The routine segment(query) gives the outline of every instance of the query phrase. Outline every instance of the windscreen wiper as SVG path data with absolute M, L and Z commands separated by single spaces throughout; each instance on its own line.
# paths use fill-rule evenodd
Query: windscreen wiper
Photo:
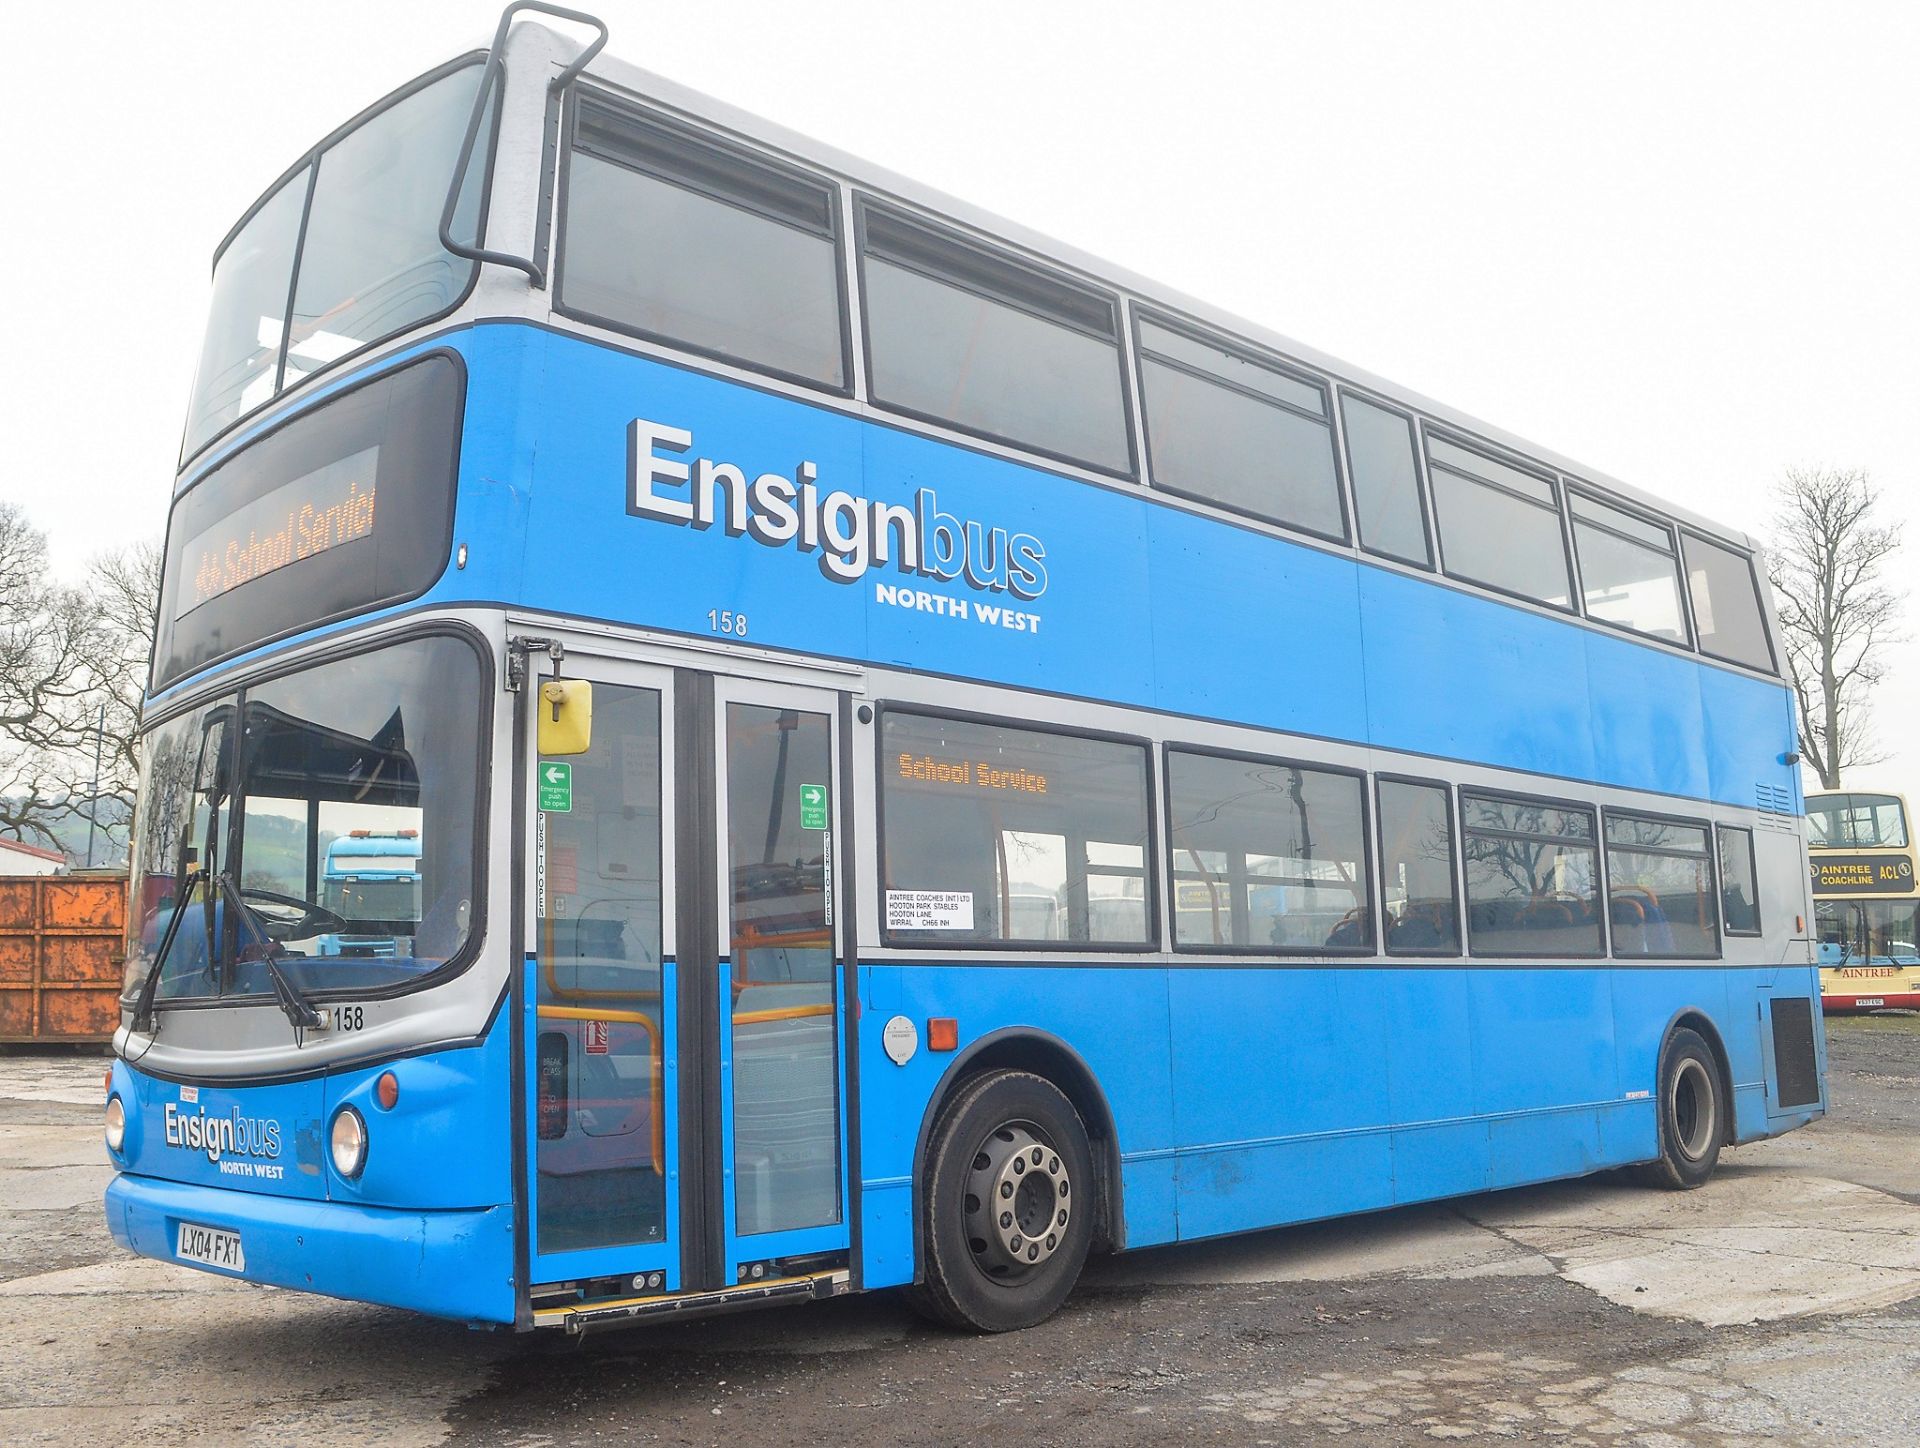
M 207 872 L 197 868 L 179 877 L 175 897 L 178 902 L 159 941 L 153 962 L 143 982 L 135 1004 L 132 1026 L 134 1033 L 150 1032 L 154 1026 L 154 1005 L 158 986 L 166 960 L 188 910 L 188 901 L 196 884 L 205 885 Z
M 301 1042 L 305 1030 L 321 1028 L 322 1017 L 306 997 L 279 966 L 278 958 L 285 953 L 284 947 L 272 939 L 259 915 L 245 900 L 230 874 L 224 871 L 216 878 L 221 892 L 240 920 L 255 934 L 262 951 L 260 958 L 266 969 L 281 1009 L 296 1032 L 296 1043 Z

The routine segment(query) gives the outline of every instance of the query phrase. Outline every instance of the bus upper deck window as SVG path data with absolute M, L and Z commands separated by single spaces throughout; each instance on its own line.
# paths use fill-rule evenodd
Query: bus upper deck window
M 1347 532 L 1334 455 L 1329 403 L 1323 384 L 1142 316 L 1136 324 L 1151 476 L 1156 486 L 1324 537 L 1345 541 Z
M 480 75 L 480 65 L 464 60 L 442 68 L 384 102 L 278 185 L 225 241 L 215 263 L 212 304 L 184 435 L 183 458 L 193 457 L 224 430 L 306 376 L 356 354 L 368 345 L 451 310 L 467 294 L 475 264 L 444 251 L 439 240 L 439 219 Z M 491 130 L 486 126 L 470 162 L 452 224 L 455 236 L 473 239 L 480 234 Z
M 1772 673 L 1775 666 L 1751 560 L 1738 552 L 1689 533 L 1682 538 L 1697 637 L 1703 653 Z
M 581 100 L 567 175 L 559 291 L 564 308 L 674 345 L 838 390 L 846 379 L 838 255 L 838 209 L 833 187 L 769 159 L 595 96 Z
M 1570 506 L 1587 616 L 1663 640 L 1685 644 L 1689 636 L 1682 610 L 1677 558 L 1672 534 L 1664 527 L 1577 493 L 1571 493 Z
M 1570 576 L 1554 485 L 1550 480 L 1439 437 L 1428 436 L 1427 447 L 1443 570 L 1447 573 L 1562 609 L 1570 608 Z
M 1350 475 L 1353 485 L 1360 543 L 1368 550 L 1428 569 L 1432 564 L 1415 461 L 1413 427 L 1407 416 L 1343 392 L 1340 399 Z
M 1131 475 L 1133 468 L 1120 361 L 1117 311 L 1114 299 L 916 221 L 868 205 L 863 212 L 862 277 L 874 399 L 904 411 L 1111 473 Z

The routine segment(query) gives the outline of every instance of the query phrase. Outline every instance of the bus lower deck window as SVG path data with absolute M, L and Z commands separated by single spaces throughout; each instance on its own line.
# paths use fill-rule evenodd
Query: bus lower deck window
M 1135 744 L 894 710 L 883 714 L 881 751 L 883 918 L 889 943 L 899 946 L 948 942 L 1067 942 L 1139 946 L 1154 942 L 1156 930 L 1146 859 L 1148 824 L 1146 747 Z
M 1606 824 L 1609 907 L 1614 956 L 1652 958 L 1711 958 L 1720 953 L 1707 827 L 1701 824 L 1608 812 Z
M 1464 793 L 1462 799 L 1470 951 L 1477 955 L 1582 958 L 1602 955 L 1604 938 L 1598 889 L 1600 874 L 1592 811 L 1559 803 Z
M 1277 952 L 1367 951 L 1375 943 L 1366 865 L 1363 784 L 1361 777 L 1263 759 L 1172 750 L 1167 757 L 1175 899 L 1173 920 L 1177 948 L 1248 949 Z

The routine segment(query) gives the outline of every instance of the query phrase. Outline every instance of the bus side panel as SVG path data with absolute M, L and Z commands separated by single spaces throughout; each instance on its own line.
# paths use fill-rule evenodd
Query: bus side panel
M 1602 1155 L 1599 1115 L 1621 1099 L 1614 1038 L 1611 971 L 1602 962 L 1591 966 L 1485 968 L 1470 973 L 1478 1111 L 1490 1119 L 1491 1185 L 1497 1187 L 1577 1175 L 1611 1164 Z
M 1376 972 L 1357 969 L 1225 969 L 1195 966 L 1170 972 L 1175 1129 L 1180 1148 L 1178 1179 L 1179 1236 L 1186 1240 L 1383 1206 L 1390 1200 L 1392 1169 L 1386 1023 L 1379 1009 Z
M 1749 994 L 1752 972 L 1715 965 L 1625 969 L 1615 971 L 1615 1014 L 1621 1094 L 1638 1093 L 1619 1117 L 1620 1161 L 1650 1161 L 1659 1154 L 1657 1107 L 1659 1055 L 1669 1023 L 1683 1010 L 1696 1010 L 1707 1015 L 1727 1052 L 1733 1082 L 1757 1079 L 1757 1075 L 1742 1075 L 1742 1062 L 1752 1055 L 1752 1033 L 1743 1023 L 1753 1012 L 1748 1003 L 1745 1019 L 1733 1003 Z
M 1410 750 L 1452 759 L 1497 761 L 1501 766 L 1572 779 L 1622 778 L 1597 764 L 1582 651 L 1566 625 L 1524 611 L 1375 568 L 1362 567 L 1360 573 L 1369 728 L 1363 737 L 1380 747 Z
M 870 964 L 861 966 L 860 1091 L 863 1285 L 872 1289 L 913 1281 L 915 1157 L 924 1121 L 944 1080 L 984 1038 L 1010 1030 L 1049 1036 L 1077 1055 L 1096 1080 L 1112 1115 L 1120 1153 L 1127 1244 L 1138 1247 L 1175 1239 L 1171 1169 L 1173 1086 L 1169 1076 L 1167 973 L 1163 968 L 1056 967 L 1037 960 L 1031 965 Z M 904 1065 L 896 1065 L 883 1048 L 883 1027 L 896 1014 L 912 1022 L 919 1045 Z M 958 1022 L 958 1052 L 938 1052 L 927 1049 L 927 1020 L 950 1016 Z
M 519 326 L 487 326 L 461 342 L 472 361 L 459 528 L 492 521 L 526 546 L 481 550 L 466 570 L 450 570 L 427 597 L 435 603 L 482 597 L 703 635 L 716 599 L 750 615 L 755 643 L 1219 718 L 1306 734 L 1750 806 L 1761 783 L 1797 799 L 1790 693 L 1774 683 L 1221 521 L 685 370 L 555 334 L 519 341 Z M 1010 593 L 969 589 L 875 557 L 854 584 L 829 578 L 817 553 L 759 544 L 718 527 L 688 528 L 611 511 L 626 492 L 628 425 L 636 418 L 694 434 L 688 456 L 786 474 L 803 459 L 815 464 L 821 493 L 835 489 L 1009 532 L 1030 532 L 1044 547 L 1049 586 L 1019 609 Z M 1287 677 L 1244 663 L 1285 654 Z M 683 504 L 692 490 L 668 481 L 659 496 Z M 543 366 L 541 391 L 527 392 L 526 368 Z M 1270 636 L 1273 616 L 1289 619 L 1285 643 Z M 1129 632 L 1151 644 L 1114 648 Z M 1675 748 L 1705 729 L 1704 746 Z
M 1739 689 L 1730 691 L 1721 686 L 1730 676 L 1687 659 L 1596 633 L 1584 634 L 1593 735 L 1602 757 L 1601 772 L 1608 778 L 1632 781 L 1636 787 L 1692 799 L 1709 797 L 1714 782 L 1708 753 L 1705 692 L 1717 702 L 1722 693 L 1749 698 L 1775 695 L 1778 689 L 1739 679 Z M 1747 739 L 1748 751 L 1739 762 L 1748 773 L 1735 785 L 1732 802 L 1752 802 L 1753 740 Z
M 1386 1041 L 1391 1120 L 1400 1124 L 1393 1133 L 1393 1201 L 1404 1203 L 1482 1191 L 1489 1185 L 1491 1143 L 1488 1123 L 1479 1117 L 1476 1100 L 1477 1053 L 1466 970 L 1451 968 L 1412 967 L 1375 973 Z
M 1791 695 L 1785 688 L 1705 667 L 1700 672 L 1712 798 L 1734 804 L 1776 809 L 1780 814 L 1798 816 L 1804 808 L 1798 768 L 1783 762 L 1799 745 Z M 1804 886 L 1789 898 L 1804 894 Z
M 1817 990 L 1810 991 L 1807 981 L 1812 972 L 1784 969 L 1774 973 L 1773 987 L 1756 995 L 1764 1084 L 1754 1111 L 1738 1123 L 1744 1130 L 1750 1122 L 1758 1126 L 1753 1135 L 1774 1135 L 1793 1129 L 1824 1113 L 1827 1099 L 1822 1006 Z
M 1742 1142 L 1760 1139 L 1770 1134 L 1765 1043 L 1765 1004 L 1777 984 L 1791 984 L 1801 972 L 1770 967 L 1728 969 L 1724 985 L 1726 1000 L 1724 1015 L 1715 1023 L 1720 1024 L 1734 1090 L 1735 1139 Z
M 1354 662 L 1363 656 L 1356 575 L 1375 572 L 1351 560 L 1292 545 L 1180 511 L 1141 504 L 1150 545 L 1153 703 L 1176 714 L 1251 721 L 1300 734 L 1357 741 L 1367 738 L 1365 678 Z M 1128 596 L 1117 578 L 1101 591 L 1117 605 Z M 1285 639 L 1266 634 L 1270 620 L 1285 619 Z M 1284 671 L 1262 666 L 1284 656 Z
M 367 1161 L 359 1177 L 350 1181 L 328 1172 L 329 1192 L 332 1200 L 388 1208 L 455 1209 L 510 1205 L 513 1191 L 508 1121 L 511 1116 L 510 1030 L 503 1011 L 481 1044 L 347 1069 L 326 1077 L 327 1122 L 342 1105 L 352 1104 L 368 1125 Z M 390 1072 L 398 1083 L 398 1096 L 392 1109 L 381 1108 L 375 1095 L 378 1078 Z

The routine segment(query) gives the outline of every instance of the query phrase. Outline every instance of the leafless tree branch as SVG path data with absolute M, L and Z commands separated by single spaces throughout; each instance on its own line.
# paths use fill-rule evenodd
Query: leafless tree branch
M 1903 544 L 1901 527 L 1876 521 L 1880 493 L 1864 470 L 1797 468 L 1788 470 L 1776 488 L 1777 515 L 1767 567 L 1784 638 L 1788 678 L 1799 705 L 1801 752 L 1826 788 L 1838 788 L 1844 770 L 1874 763 L 1885 757 L 1874 747 L 1867 712 L 1870 689 L 1883 677 L 1882 646 L 1897 639 L 1903 597 L 1886 582 L 1887 566 Z
M 136 740 L 139 706 L 157 610 L 160 558 L 158 547 L 147 544 L 97 557 L 80 586 L 63 585 L 50 578 L 45 540 L 17 504 L 0 504 L 0 836 L 58 846 L 58 830 L 77 821 L 101 820 L 108 858 L 122 848 L 137 779 Z

